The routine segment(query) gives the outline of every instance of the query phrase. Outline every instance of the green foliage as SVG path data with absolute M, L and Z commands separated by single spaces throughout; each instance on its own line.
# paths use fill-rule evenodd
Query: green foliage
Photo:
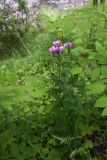
M 0 62 L 0 139 L 0 158 L 3 160 L 29 160 L 33 159 L 42 160 L 63 160 L 67 159 L 76 160 L 78 159 L 83 160 L 89 160 L 87 159 L 98 160 L 103 159 L 106 154 L 106 150 L 103 142 L 105 142 L 107 133 L 107 124 L 106 120 L 107 112 L 107 75 L 106 71 L 107 67 L 107 59 L 106 48 L 107 50 L 106 22 L 107 14 L 91 8 L 84 8 L 65 12 L 62 14 L 58 10 L 52 20 L 50 15 L 51 9 L 40 11 L 41 20 L 47 30 L 47 33 L 41 33 L 36 38 L 32 37 L 25 46 L 26 50 L 29 53 L 24 57 L 16 56 Z M 52 41 L 57 39 L 61 39 L 62 43 L 69 41 L 73 41 L 74 47 L 69 51 L 65 49 L 64 53 L 56 56 L 49 55 L 48 49 L 51 45 Z M 41 16 L 41 12 L 46 14 Z
M 28 22 L 30 21 L 28 17 L 28 10 L 26 0 L 14 0 L 10 3 L 9 1 L 8 4 L 5 0 L 1 0 L 0 5 L 0 40 L 0 58 L 3 58 L 12 54 L 18 54 L 15 52 L 22 52 L 22 50 L 25 51 L 25 48 L 24 43 L 27 43 L 27 37 L 31 36 L 33 31 L 33 35 L 36 31 L 37 32 L 36 26 L 34 27 Z M 13 9 L 15 8 L 14 7 L 17 2 L 18 7 L 17 11 Z

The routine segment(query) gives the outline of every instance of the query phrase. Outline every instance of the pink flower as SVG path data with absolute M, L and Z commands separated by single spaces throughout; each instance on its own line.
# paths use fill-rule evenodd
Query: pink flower
M 50 49 L 49 47 L 49 51 L 53 54 L 57 54 L 65 52 L 64 51 L 64 46 L 61 46 L 61 42 L 62 41 L 58 40 L 53 42 L 53 45 Z
M 63 53 L 64 49 L 64 46 L 57 47 L 53 46 L 50 48 L 49 47 L 49 51 L 54 54 L 59 53 Z
M 53 45 L 56 47 L 60 47 L 61 43 L 61 41 L 59 40 L 55 41 L 54 40 Z
M 49 48 L 49 51 L 54 54 L 59 52 L 59 47 L 51 46 L 53 47 Z
M 64 47 L 68 48 L 72 48 L 73 46 L 74 45 L 70 42 L 68 42 L 64 44 Z
M 59 48 L 59 52 L 62 53 L 64 52 L 64 46 L 60 46 Z

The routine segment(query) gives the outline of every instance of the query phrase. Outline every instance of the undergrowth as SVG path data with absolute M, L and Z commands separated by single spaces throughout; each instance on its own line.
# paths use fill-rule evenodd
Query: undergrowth
M 58 160 L 101 160 L 106 159 L 107 135 L 107 125 L 106 121 L 107 111 L 107 65 L 107 51 L 106 53 L 107 45 L 107 30 L 106 26 L 107 22 L 107 13 L 91 8 L 80 8 L 82 9 L 70 10 L 62 14 L 59 12 L 50 17 L 49 14 L 40 14 L 40 19 L 45 30 L 38 34 L 28 38 L 28 42 L 26 43 L 21 39 L 21 43 L 24 47 L 25 57 L 18 54 L 6 59 L 0 61 L 0 139 L 0 160 Z M 63 54 L 56 55 L 54 56 L 49 53 L 49 48 L 54 40 L 60 39 L 63 44 L 70 41 L 75 45 L 69 52 L 66 48 Z M 15 52 L 20 53 L 16 49 Z

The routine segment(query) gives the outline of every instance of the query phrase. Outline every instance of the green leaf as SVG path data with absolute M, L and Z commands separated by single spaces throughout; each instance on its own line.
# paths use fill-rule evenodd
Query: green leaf
M 95 16 L 104 20 L 106 20 L 107 16 L 104 12 L 101 12 L 95 11 Z
M 83 41 L 84 40 L 77 38 L 79 39 L 74 40 L 73 43 L 78 46 L 78 45 L 82 45 Z
M 100 74 L 100 68 L 94 68 L 96 69 L 91 70 L 93 69 L 90 69 L 89 74 L 92 80 L 97 80 L 95 79 L 99 78 Z
M 103 78 L 107 78 L 107 66 L 101 66 L 101 73 L 103 77 Z
M 44 108 L 43 113 L 47 114 L 51 112 L 54 106 L 52 105 L 48 105 Z
M 41 148 L 42 148 L 41 144 L 35 144 L 35 147 L 34 148 L 37 153 L 40 153 L 41 152 Z
M 59 152 L 55 150 L 51 150 L 51 152 L 49 154 L 47 159 L 45 160 L 60 160 L 61 158 L 59 153 L 57 153 Z
M 11 153 L 14 158 L 16 158 L 19 154 L 19 145 L 15 143 L 12 143 L 11 146 L 10 150 L 11 148 Z
M 7 131 L 0 134 L 0 148 L 2 151 L 6 149 L 7 145 L 11 144 L 14 140 L 13 136 L 8 133 L 10 132 Z
M 0 156 L 0 159 L 3 160 L 10 160 L 11 156 L 10 152 L 5 150 L 5 152 L 4 150 Z
M 102 116 L 107 116 L 107 107 L 105 108 L 104 109 L 102 113 Z
M 96 157 L 95 157 L 93 158 L 91 159 L 93 160 L 100 160 Z
M 71 69 L 71 73 L 74 75 L 82 73 L 82 68 L 77 66 L 78 67 L 75 67 Z
M 83 33 L 90 30 L 91 26 L 91 21 L 89 20 L 84 20 L 86 21 L 82 20 L 78 22 L 80 23 L 78 24 L 79 26 L 80 33 L 83 32 Z
M 102 94 L 103 93 L 105 89 L 105 85 L 104 84 L 100 82 L 95 82 L 97 83 L 90 84 L 86 86 L 87 92 L 87 94 Z
M 97 51 L 102 51 L 103 49 L 103 47 L 101 43 L 97 41 L 96 40 L 95 45 Z
M 95 107 L 103 108 L 107 106 L 107 96 L 102 96 L 98 99 L 97 100 L 95 104 Z
M 25 142 L 21 142 L 20 145 L 20 150 L 21 152 L 25 152 L 27 147 Z
M 84 143 L 84 147 L 87 149 L 88 148 L 93 148 L 93 145 L 92 141 L 88 140 Z

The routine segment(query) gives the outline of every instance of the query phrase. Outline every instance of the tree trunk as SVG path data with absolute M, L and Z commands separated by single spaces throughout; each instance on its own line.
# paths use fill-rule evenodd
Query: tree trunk
M 100 0 L 100 5 L 102 5 L 103 9 L 104 12 L 105 8 L 105 0 Z
M 105 2 L 105 0 L 100 0 L 100 4 L 104 4 Z
M 98 4 L 98 0 L 93 0 L 93 6 L 97 6 Z

